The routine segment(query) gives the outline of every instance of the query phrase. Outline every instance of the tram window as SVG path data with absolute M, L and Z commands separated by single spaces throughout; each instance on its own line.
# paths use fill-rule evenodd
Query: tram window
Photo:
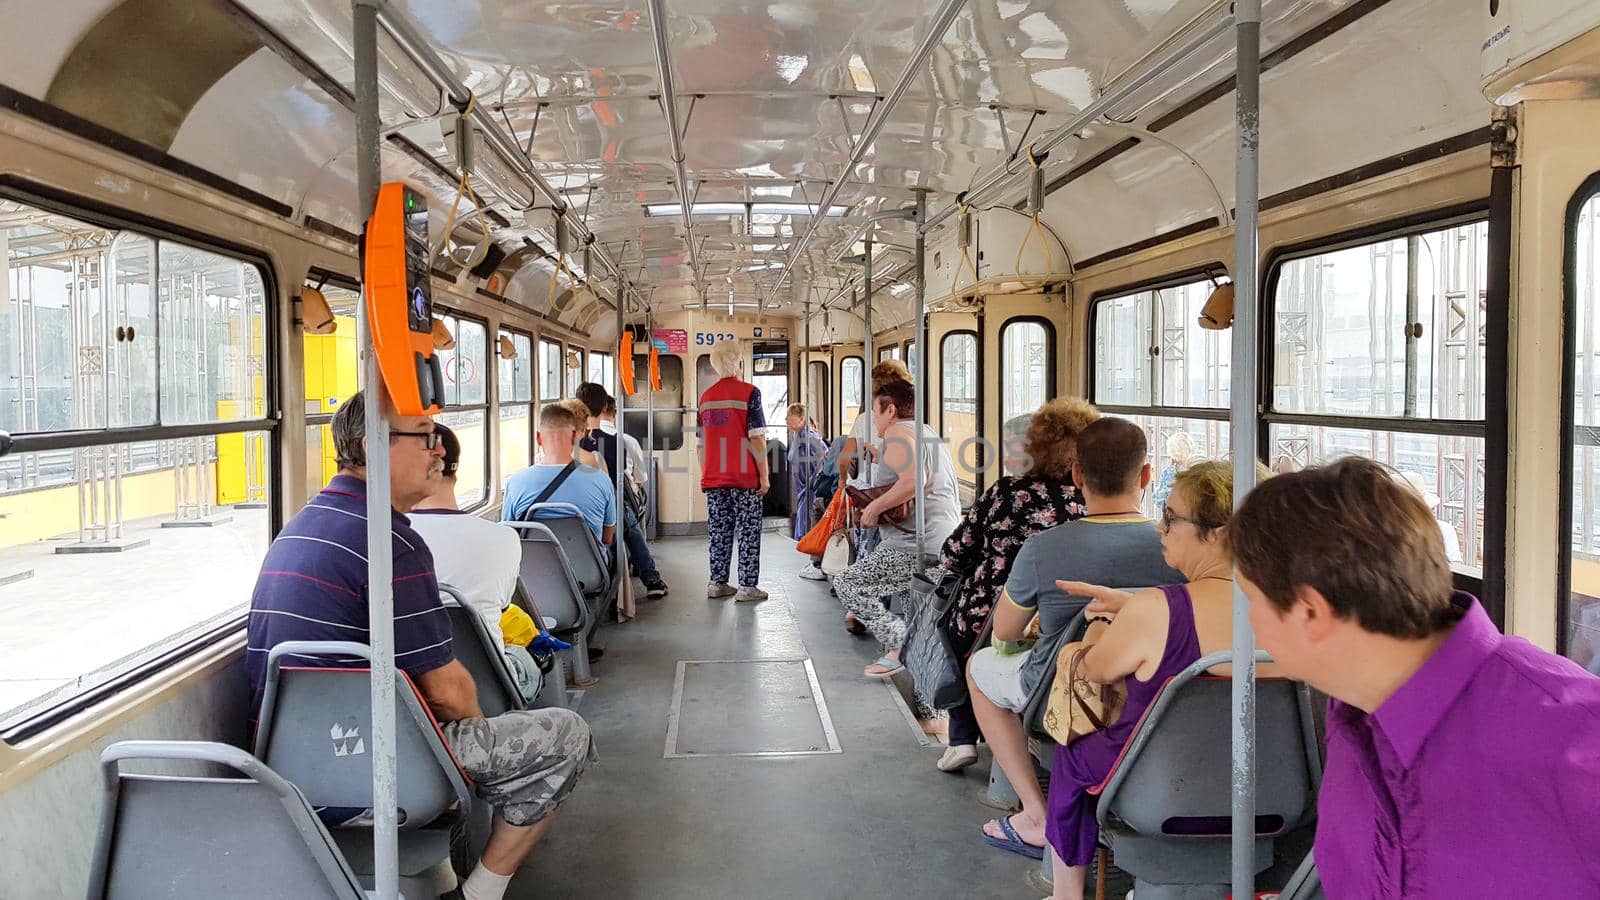
M 1054 396 L 1054 329 L 1049 323 L 1036 319 L 1017 319 L 1006 323 L 1001 332 L 1001 357 L 1000 361 L 1002 421 L 1037 410 Z
M 890 345 L 880 349 L 878 353 L 878 361 L 881 362 L 891 360 L 900 360 L 900 347 L 897 345 Z
M 561 344 L 557 341 L 541 338 L 539 342 L 539 396 L 542 403 L 561 399 L 565 395 L 562 380 Z
M 808 415 L 815 423 L 820 432 L 826 435 L 831 434 L 829 368 L 827 363 L 820 361 L 812 361 L 807 364 L 807 373 L 805 389 L 805 403 Z
M 1485 348 L 1483 337 L 1487 276 L 1487 223 L 1475 222 L 1343 248 L 1284 262 L 1275 273 L 1273 408 L 1278 412 L 1360 416 L 1475 420 L 1484 416 Z
M 189 424 L 259 418 L 265 413 L 262 359 L 265 352 L 265 294 L 260 269 L 236 259 L 166 241 L 160 241 L 157 275 L 159 290 L 159 346 L 161 358 L 160 420 L 165 424 Z M 141 343 L 138 324 L 130 322 L 135 328 L 135 348 Z
M 498 384 L 499 415 L 497 433 L 499 472 L 501 480 L 529 465 L 532 460 L 531 450 L 533 382 L 532 336 L 503 328 L 499 335 L 510 342 L 514 358 L 500 357 Z
M 1269 441 L 1262 457 L 1279 469 L 1321 464 L 1352 455 L 1375 459 L 1405 473 L 1433 503 L 1455 569 L 1482 567 L 1483 526 L 1485 355 L 1484 323 L 1487 292 L 1487 224 L 1479 220 L 1395 235 L 1285 259 L 1270 273 L 1273 375 L 1268 407 Z M 1434 420 L 1425 434 L 1413 431 L 1415 420 Z M 1373 419 L 1372 427 L 1350 426 L 1351 419 Z
M 908 341 L 904 346 L 904 360 L 913 379 L 916 378 L 918 370 L 918 360 L 916 354 L 916 348 L 917 346 L 915 341 Z
M 614 357 L 611 353 L 594 351 L 589 354 L 587 370 L 587 380 L 600 384 L 607 388 L 608 392 L 614 391 L 615 369 Z
M 330 419 L 342 401 L 357 392 L 358 355 L 356 344 L 356 315 L 360 297 L 352 280 L 348 285 L 314 278 L 309 284 L 323 293 L 334 315 L 335 332 L 324 335 L 302 333 L 305 409 L 307 417 L 306 451 L 306 472 L 301 499 L 308 500 L 322 490 L 338 471 L 331 435 Z
M 864 374 L 862 358 L 857 356 L 849 356 L 841 359 L 839 380 L 840 384 L 841 433 L 848 432 L 863 408 Z
M 1105 405 L 1224 409 L 1228 404 L 1230 382 L 1231 332 L 1200 329 L 1198 322 L 1201 309 L 1216 285 L 1208 278 L 1200 278 L 1096 300 L 1093 315 L 1094 368 L 1094 402 Z
M 978 361 L 978 340 L 975 332 L 955 331 L 945 335 L 940 346 L 941 390 L 940 429 L 957 461 L 958 481 L 963 505 L 969 505 L 976 497 L 978 485 L 977 474 L 984 461 L 977 457 L 976 440 L 978 433 L 978 407 L 980 391 L 980 371 Z
M 565 361 L 566 365 L 566 383 L 570 385 L 575 394 L 577 386 L 586 380 L 586 354 L 584 349 L 568 345 Z
M 1570 532 L 1560 626 L 1565 654 L 1590 671 L 1600 674 L 1600 186 L 1575 199 L 1575 217 L 1569 221 L 1567 322 L 1565 327 L 1569 370 L 1565 401 L 1570 441 L 1566 458 L 1565 480 L 1568 486 L 1562 518 Z
M 455 337 L 455 348 L 439 351 L 440 363 L 445 378 L 445 394 L 442 413 L 436 419 L 455 431 L 462 445 L 462 460 L 457 476 L 457 502 L 464 510 L 483 503 L 487 497 L 487 365 L 488 355 L 486 326 L 481 322 L 448 312 L 440 317 Z
M 699 397 L 720 378 L 713 367 L 709 354 L 698 356 L 696 363 L 696 404 Z
M 683 445 L 685 413 L 693 414 L 694 409 L 685 409 L 683 358 L 672 354 L 658 354 L 661 389 L 653 392 L 649 387 L 649 356 L 637 353 L 634 357 L 634 394 L 627 398 L 623 413 L 625 431 L 646 447 L 648 411 L 654 409 L 654 449 L 660 451 L 680 449 Z M 704 386 L 709 387 L 712 381 L 704 381 Z M 692 404 L 697 408 L 697 396 Z

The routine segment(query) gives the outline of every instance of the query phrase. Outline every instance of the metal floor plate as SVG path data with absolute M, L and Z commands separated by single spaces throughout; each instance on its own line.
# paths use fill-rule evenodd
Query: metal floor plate
M 682 660 L 678 661 L 663 759 L 718 757 L 785 757 L 841 753 L 841 748 L 810 658 L 797 657 L 736 660 Z

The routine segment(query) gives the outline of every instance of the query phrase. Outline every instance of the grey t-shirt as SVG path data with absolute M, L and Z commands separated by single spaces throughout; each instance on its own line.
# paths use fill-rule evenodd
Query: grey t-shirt
M 1014 605 L 1037 610 L 1040 618 L 1040 636 L 1034 651 L 1022 670 L 1022 684 L 1030 695 L 1053 664 L 1058 636 L 1092 598 L 1068 594 L 1056 586 L 1056 580 L 1070 580 L 1124 589 L 1137 589 L 1184 582 L 1184 576 L 1164 562 L 1159 535 L 1150 519 L 1129 516 L 1116 518 L 1086 518 L 1052 527 L 1029 538 L 1018 552 L 1005 588 Z

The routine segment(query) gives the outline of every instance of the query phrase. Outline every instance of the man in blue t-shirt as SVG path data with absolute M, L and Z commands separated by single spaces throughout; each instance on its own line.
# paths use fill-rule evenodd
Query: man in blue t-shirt
M 603 472 L 575 461 L 574 450 L 580 426 L 572 412 L 559 404 L 553 403 L 541 408 L 536 439 L 544 460 L 517 473 L 508 480 L 502 505 L 502 520 L 521 521 L 534 503 L 570 466 L 571 470 L 543 502 L 572 504 L 578 508 L 596 539 L 603 547 L 613 544 L 618 518 L 613 485 Z
M 429 416 L 403 416 L 386 408 L 390 429 L 389 447 L 393 570 L 394 660 L 434 715 L 458 765 L 498 814 L 479 863 L 463 886 L 463 896 L 500 900 L 516 870 L 546 832 L 593 754 L 589 725 L 565 709 L 513 710 L 488 719 L 480 707 L 473 677 L 452 652 L 450 621 L 441 603 L 431 552 L 405 515 L 435 491 L 442 476 L 444 447 Z M 251 601 L 247 630 L 246 668 L 252 690 L 251 719 L 256 719 L 267 679 L 269 652 L 279 644 L 295 641 L 369 641 L 366 414 L 364 398 L 358 393 L 339 407 L 330 426 L 340 472 L 286 524 L 268 549 Z M 359 657 L 289 655 L 285 661 L 297 667 L 367 667 Z M 362 813 L 359 809 L 319 811 L 339 824 Z

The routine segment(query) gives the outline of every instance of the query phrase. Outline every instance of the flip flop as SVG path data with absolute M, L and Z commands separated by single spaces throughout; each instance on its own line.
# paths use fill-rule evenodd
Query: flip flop
M 875 665 L 885 667 L 886 671 L 878 673 L 870 672 L 863 672 L 866 676 L 871 678 L 886 679 L 891 677 L 904 669 L 904 665 L 900 662 L 886 657 L 881 657 L 870 665 Z
M 1043 860 L 1043 846 L 1037 846 L 1029 844 L 1022 840 L 1010 823 L 1011 815 L 995 820 L 1007 838 L 1003 840 L 992 836 L 985 831 L 981 832 L 985 843 L 992 846 L 1037 860 Z

